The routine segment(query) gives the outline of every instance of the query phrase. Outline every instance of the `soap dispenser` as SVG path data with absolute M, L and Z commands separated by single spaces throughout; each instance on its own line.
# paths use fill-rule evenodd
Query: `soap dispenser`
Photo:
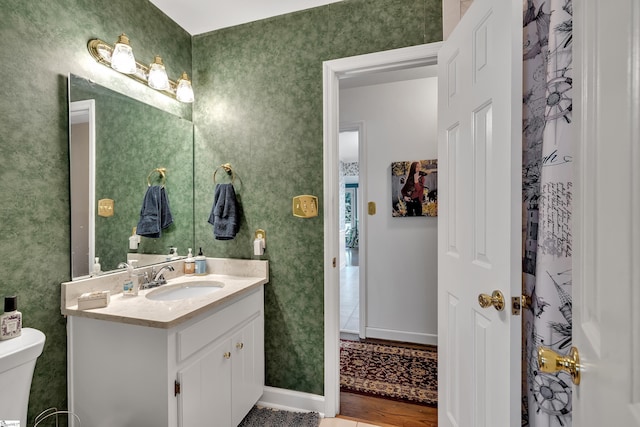
M 99 261 L 99 257 L 95 257 L 94 262 L 92 274 L 96 276 L 102 274 L 101 269 L 101 265 Z
M 134 260 L 130 260 L 129 264 L 123 264 L 126 266 L 128 275 L 124 276 L 123 281 L 123 296 L 137 296 L 139 292 L 139 280 L 138 276 L 134 274 Z
M 201 246 L 199 250 L 198 256 L 195 257 L 195 274 L 198 275 L 205 275 L 207 274 L 206 269 L 206 258 L 203 254 Z
M 195 273 L 195 260 L 192 254 L 192 249 L 188 247 L 188 253 L 187 257 L 184 262 L 184 274 L 187 275 L 191 275 Z

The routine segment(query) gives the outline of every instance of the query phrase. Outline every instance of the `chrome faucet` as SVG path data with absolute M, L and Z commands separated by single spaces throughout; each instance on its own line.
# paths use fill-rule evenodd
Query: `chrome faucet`
M 159 269 L 157 273 L 156 273 L 154 268 L 152 268 L 152 272 L 151 274 L 153 278 L 152 279 L 151 283 L 148 284 L 148 287 L 155 287 L 163 285 L 167 283 L 165 278 L 163 274 L 165 270 L 171 271 L 175 270 L 173 266 L 169 265 L 165 265 Z

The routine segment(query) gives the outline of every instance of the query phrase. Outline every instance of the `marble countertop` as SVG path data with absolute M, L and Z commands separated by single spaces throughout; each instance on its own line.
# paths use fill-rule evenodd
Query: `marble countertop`
M 140 290 L 138 296 L 124 296 L 121 291 L 121 284 L 127 272 L 121 272 L 62 284 L 61 313 L 66 316 L 77 316 L 144 326 L 168 329 L 184 322 L 200 314 L 224 305 L 268 282 L 268 261 L 234 260 L 207 258 L 207 267 L 210 274 L 203 276 L 184 276 L 178 272 L 182 271 L 182 261 L 171 262 L 177 270 L 171 276 L 167 273 L 167 286 L 180 281 L 201 280 L 224 282 L 224 287 L 212 294 L 172 301 L 159 301 L 146 298 L 147 294 L 160 288 Z M 77 297 L 84 292 L 111 290 L 110 302 L 107 307 L 84 310 L 78 310 Z

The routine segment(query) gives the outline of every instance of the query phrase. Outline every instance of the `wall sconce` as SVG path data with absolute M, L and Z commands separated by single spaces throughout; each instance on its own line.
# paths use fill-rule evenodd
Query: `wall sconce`
M 99 39 L 91 39 L 88 43 L 88 49 L 93 58 L 100 63 L 126 75 L 181 102 L 190 103 L 194 102 L 194 95 L 191 83 L 186 72 L 183 72 L 177 82 L 169 80 L 161 57 L 156 55 L 153 62 L 148 67 L 135 60 L 128 37 L 123 33 L 119 37 L 114 46 Z

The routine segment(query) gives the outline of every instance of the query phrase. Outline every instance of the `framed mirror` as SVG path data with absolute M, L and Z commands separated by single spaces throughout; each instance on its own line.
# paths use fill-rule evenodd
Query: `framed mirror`
M 91 275 L 95 256 L 98 257 L 103 272 L 115 270 L 119 263 L 136 258 L 139 265 L 165 261 L 171 247 L 177 248 L 177 254 L 185 256 L 189 247 L 194 247 L 193 186 L 193 126 L 192 122 L 101 86 L 87 79 L 71 74 L 69 78 L 69 98 L 71 210 L 71 264 L 72 280 Z M 139 220 L 146 191 L 151 185 L 164 185 L 173 221 L 157 238 L 141 237 L 137 250 L 130 249 L 129 241 Z M 155 171 L 158 167 L 165 169 L 164 177 Z

